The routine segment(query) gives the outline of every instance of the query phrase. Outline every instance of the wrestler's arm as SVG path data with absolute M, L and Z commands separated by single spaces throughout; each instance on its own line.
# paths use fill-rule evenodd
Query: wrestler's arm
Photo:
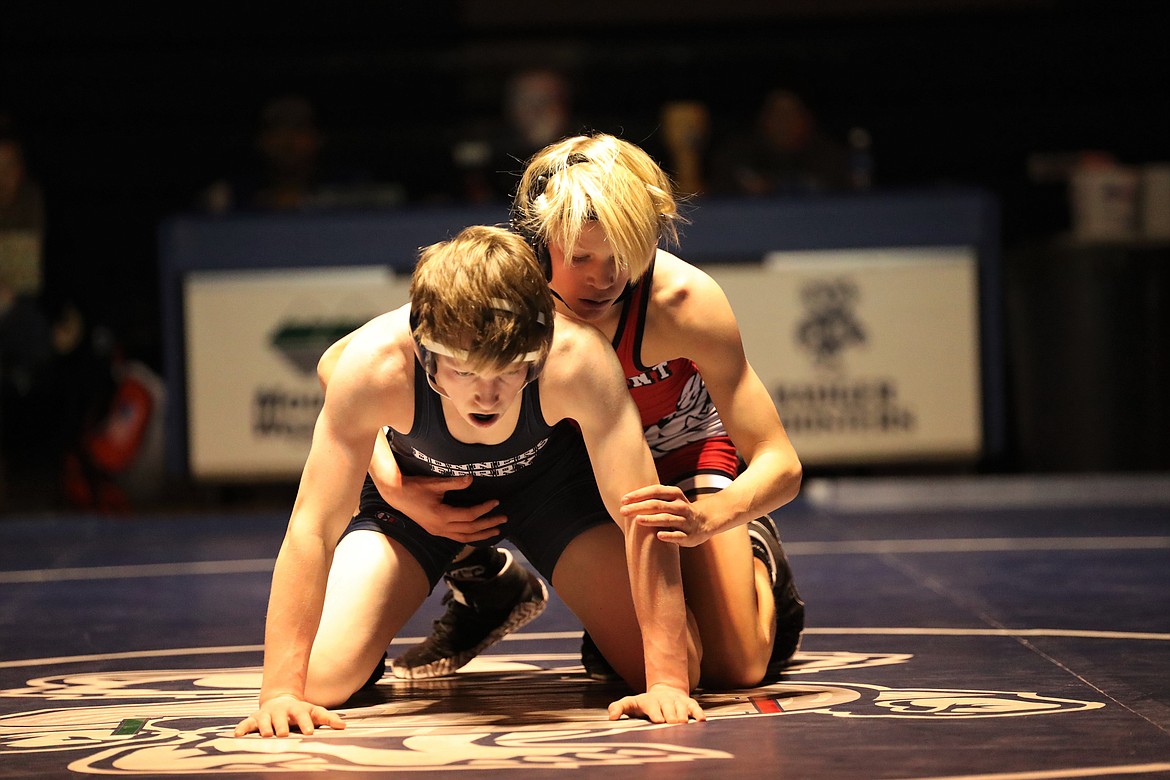
M 655 324 L 657 334 L 666 333 L 678 354 L 690 358 L 699 370 L 727 432 L 747 466 L 725 489 L 698 497 L 687 507 L 677 494 L 642 490 L 627 496 L 624 502 L 627 514 L 638 515 L 639 524 L 663 529 L 659 538 L 689 546 L 700 544 L 711 536 L 750 521 L 791 501 L 798 494 L 803 470 L 767 389 L 746 358 L 739 327 L 725 294 L 715 281 L 698 269 L 687 266 L 686 294 L 663 308 Z M 658 513 L 650 502 L 661 500 Z
M 465 507 L 455 507 L 444 502 L 447 491 L 466 489 L 471 483 L 471 476 L 433 477 L 407 477 L 402 474 L 386 436 L 379 432 L 375 438 L 372 457 L 367 469 L 379 493 L 385 501 L 411 516 L 431 534 L 446 537 L 465 544 L 493 537 L 498 533 L 498 526 L 506 521 L 506 516 L 489 513 L 500 503 L 494 499 Z M 320 384 L 326 390 L 338 362 L 355 336 L 356 331 L 344 336 L 327 348 L 318 362 L 317 371 Z M 406 317 L 400 310 L 394 316 Z
M 275 564 L 266 622 L 263 676 L 258 710 L 235 728 L 237 737 L 256 730 L 263 736 L 286 736 L 293 725 L 310 734 L 316 725 L 345 726 L 338 716 L 304 698 L 309 657 L 322 612 L 327 578 L 335 546 L 352 514 L 372 451 L 373 435 L 387 419 L 386 405 L 402 401 L 405 391 L 375 377 L 355 360 L 338 365 L 337 375 L 318 418 L 286 534 Z M 385 376 L 398 377 L 402 371 L 388 371 Z
M 549 391 L 558 394 L 556 400 L 579 425 L 588 450 L 598 488 L 610 514 L 623 530 L 634 606 L 643 635 L 647 693 L 625 698 L 610 706 L 611 718 L 623 714 L 644 715 L 656 721 L 685 722 L 691 717 L 703 719 L 702 709 L 688 694 L 697 679 L 697 668 L 691 670 L 688 657 L 688 630 L 678 547 L 657 540 L 654 529 L 640 527 L 620 513 L 621 496 L 636 488 L 656 483 L 658 477 L 640 425 L 640 418 L 627 389 L 616 355 L 596 330 L 587 327 L 557 324 L 559 330 L 575 329 L 573 348 L 551 359 L 545 373 L 554 375 L 542 383 L 542 399 Z

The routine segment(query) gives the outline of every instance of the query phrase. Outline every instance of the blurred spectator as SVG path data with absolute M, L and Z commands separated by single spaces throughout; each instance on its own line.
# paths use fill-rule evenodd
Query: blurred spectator
M 41 376 L 51 357 L 49 325 L 42 311 L 40 298 L 43 278 L 44 204 L 41 190 L 26 168 L 23 144 L 10 119 L 0 116 L 0 483 L 9 473 L 11 464 L 36 458 L 25 454 L 25 446 L 36 434 L 35 428 L 27 422 Z
M 162 379 L 142 362 L 128 358 L 115 346 L 100 364 L 103 373 L 100 377 L 106 391 L 85 407 L 84 415 L 64 453 L 61 476 L 65 499 L 75 508 L 111 513 L 126 512 L 159 500 L 166 482 L 164 448 L 165 385 Z
M 848 153 L 845 147 L 827 136 L 818 128 L 815 116 L 800 96 L 789 90 L 776 89 L 766 95 L 751 132 L 728 140 L 716 152 L 712 165 L 712 189 L 719 192 L 758 195 L 814 193 L 852 188 Z
M 326 138 L 319 126 L 314 105 L 307 99 L 296 94 L 274 98 L 263 106 L 255 139 L 256 169 L 214 182 L 201 196 L 201 208 L 212 213 L 239 211 L 279 212 L 309 209 L 383 207 L 399 205 L 405 197 L 400 185 L 373 183 L 366 174 L 355 170 L 345 171 L 324 165 Z
M 51 307 L 48 358 L 42 362 L 5 431 L 12 501 L 17 507 L 41 510 L 66 505 L 80 509 L 114 512 L 126 511 L 159 499 L 165 483 L 163 445 L 164 384 L 158 376 L 141 362 L 125 357 L 113 334 L 105 327 L 91 325 L 75 302 L 61 299 Z
M 0 295 L 4 296 L 0 303 L 20 295 L 36 297 L 40 294 L 43 276 L 42 260 L 45 220 L 43 196 L 40 187 L 27 170 L 22 140 L 17 134 L 11 120 L 0 116 Z
M 317 125 L 314 109 L 307 99 L 297 96 L 287 96 L 271 101 L 262 108 L 259 127 L 255 140 L 255 150 L 258 154 L 259 169 L 214 183 L 204 195 L 205 207 L 215 213 L 244 210 L 282 211 L 302 209 L 318 183 L 320 155 L 324 139 Z
M 527 160 L 545 146 L 577 131 L 572 109 L 573 96 L 570 81 L 562 72 L 544 68 L 520 70 L 509 79 L 505 90 L 502 114 L 472 129 L 456 142 L 452 150 L 453 162 L 460 175 L 460 187 L 457 196 L 462 200 L 477 203 L 509 200 Z

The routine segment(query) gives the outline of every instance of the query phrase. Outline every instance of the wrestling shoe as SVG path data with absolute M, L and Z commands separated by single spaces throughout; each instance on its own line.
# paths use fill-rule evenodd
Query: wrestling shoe
M 432 633 L 421 643 L 411 648 L 393 661 L 391 667 L 395 676 L 404 679 L 430 678 L 452 674 L 473 658 L 508 634 L 519 629 L 540 615 L 547 605 L 547 590 L 542 580 L 515 561 L 509 549 L 500 548 L 507 560 L 499 574 L 478 582 L 457 581 L 448 575 L 443 576 L 449 589 L 442 599 L 447 608 L 444 614 L 433 623 Z
M 764 564 L 770 575 L 775 605 L 776 627 L 773 646 L 763 683 L 774 682 L 790 662 L 799 645 L 805 622 L 805 606 L 796 588 L 791 569 L 781 543 L 777 527 L 770 516 L 765 515 L 748 523 L 748 531 L 754 557 L 759 558 Z
M 581 654 L 582 664 L 588 676 L 595 680 L 606 682 L 621 681 L 620 677 L 604 657 L 587 631 L 582 635 Z

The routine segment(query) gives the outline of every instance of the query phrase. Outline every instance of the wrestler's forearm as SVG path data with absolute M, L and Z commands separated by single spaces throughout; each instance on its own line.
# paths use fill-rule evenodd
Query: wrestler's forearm
M 688 630 L 682 584 L 678 546 L 657 541 L 653 531 L 631 524 L 625 528 L 626 553 L 634 605 L 642 633 L 647 691 L 656 685 L 665 685 L 689 693 L 697 676 L 697 668 L 692 674 L 688 650 Z
M 329 551 L 323 544 L 290 535 L 285 540 L 275 565 L 266 622 L 263 678 L 260 696 L 261 703 L 286 693 L 303 699 L 310 651 L 320 621 L 329 566 Z
M 760 453 L 732 483 L 720 491 L 702 495 L 696 501 L 705 519 L 711 535 L 722 533 L 775 510 L 791 501 L 799 492 L 802 476 L 800 461 L 782 452 L 765 451 Z

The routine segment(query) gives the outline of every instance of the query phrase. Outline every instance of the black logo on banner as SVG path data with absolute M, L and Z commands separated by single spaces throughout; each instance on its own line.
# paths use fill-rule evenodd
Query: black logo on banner
M 855 315 L 854 307 L 859 297 L 858 286 L 847 277 L 830 280 L 816 280 L 808 282 L 801 288 L 800 297 L 806 308 L 805 318 L 798 323 L 796 338 L 801 348 L 810 353 L 815 364 L 832 368 L 837 368 L 843 351 L 849 347 L 864 344 L 867 334 Z
M 800 297 L 805 309 L 804 317 L 798 322 L 794 336 L 798 346 L 809 355 L 820 376 L 812 381 L 780 384 L 771 392 L 790 434 L 903 434 L 914 430 L 917 424 L 917 415 L 899 399 L 897 379 L 887 377 L 851 377 L 845 369 L 844 358 L 847 349 L 868 345 L 868 332 L 854 310 L 861 297 L 858 284 L 848 277 L 809 280 L 800 288 Z
M 253 396 L 252 427 L 254 436 L 310 440 L 319 413 L 323 405 L 323 393 L 291 391 L 278 387 L 262 387 L 255 390 Z

